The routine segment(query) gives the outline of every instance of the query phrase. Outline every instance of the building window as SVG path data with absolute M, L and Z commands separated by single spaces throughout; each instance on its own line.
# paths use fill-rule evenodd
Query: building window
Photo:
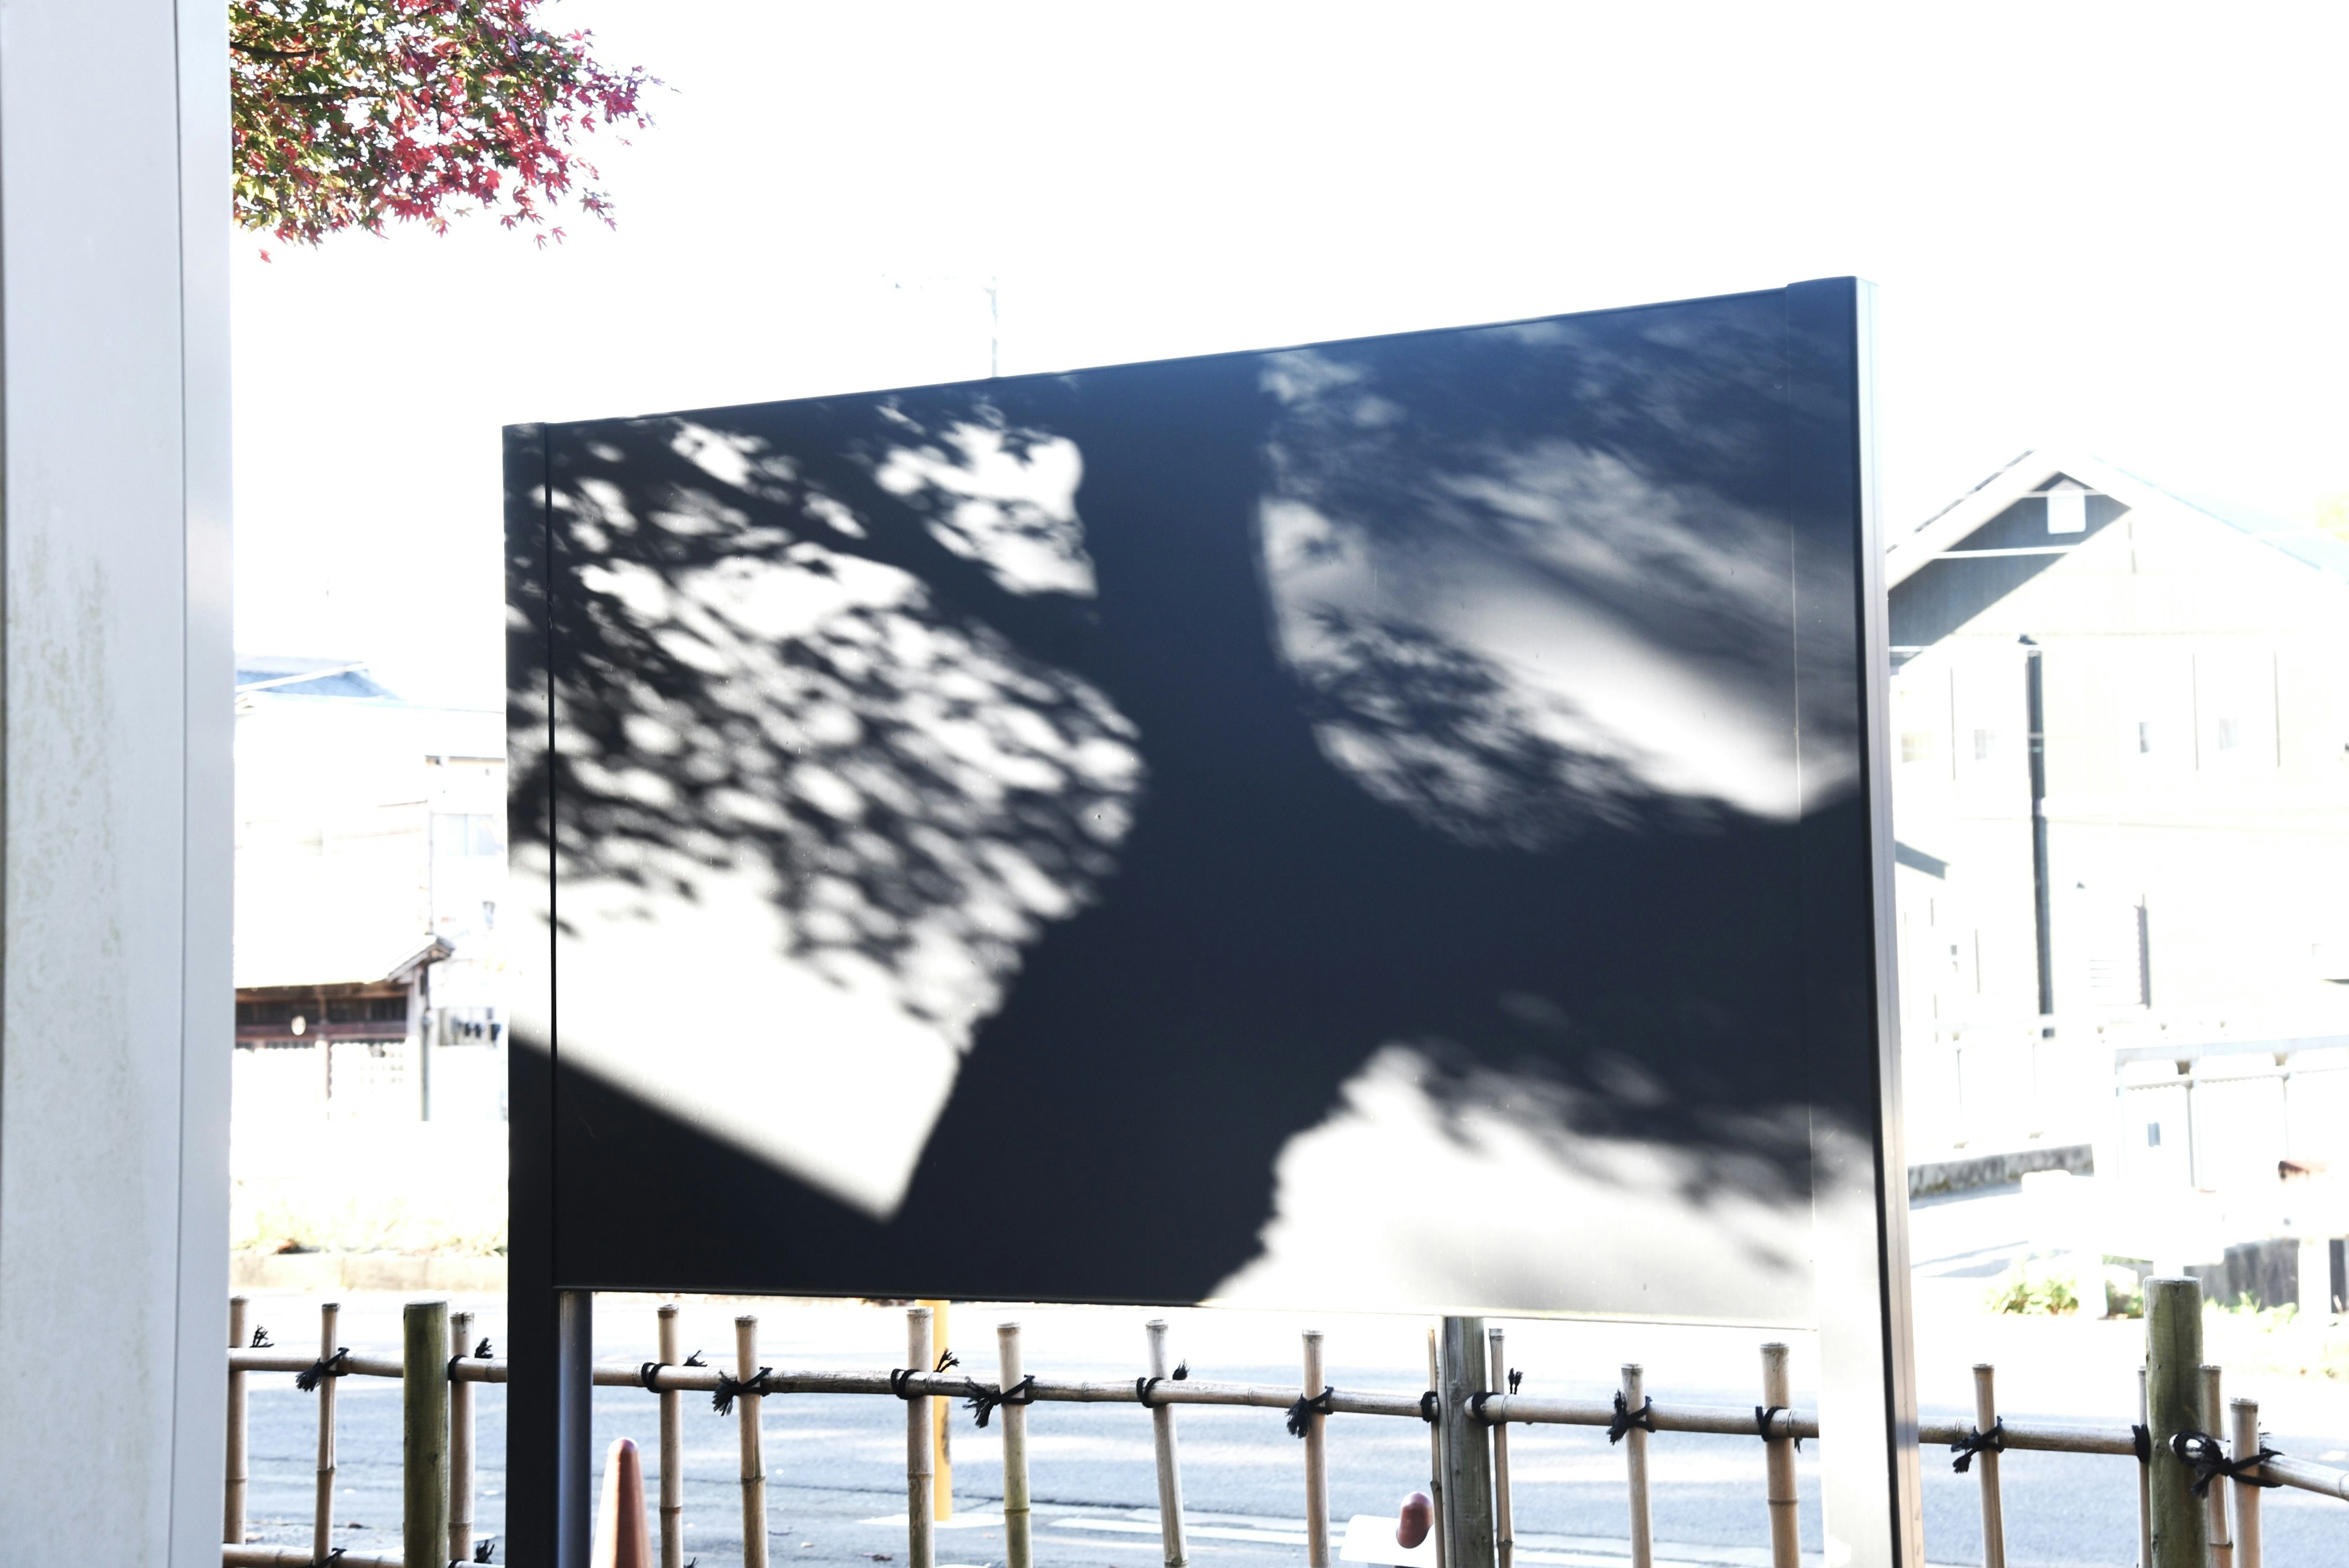
M 1993 748 L 1993 732 L 1986 728 L 1975 728 L 1972 733 L 1972 748 L 1973 757 L 1976 761 L 1986 761 L 1992 758 Z
M 1902 732 L 1900 748 L 1900 759 L 1905 763 L 1930 761 L 1932 752 L 1930 732 Z
M 2161 1125 L 2158 1121 L 2147 1124 L 2147 1143 L 2149 1148 L 2158 1148 L 2161 1144 Z
M 2085 508 L 2086 490 L 2071 480 L 2063 480 L 2048 491 L 2046 497 L 2047 531 L 2051 534 L 2083 533 L 2086 528 Z
M 2149 755 L 2153 749 L 2154 727 L 2150 721 L 2139 721 L 2137 726 L 2137 750 L 2139 755 Z
M 2239 721 L 2233 718 L 2220 718 L 2217 725 L 2217 748 L 2222 751 L 2231 750 L 2238 748 L 2240 742 L 2240 728 Z

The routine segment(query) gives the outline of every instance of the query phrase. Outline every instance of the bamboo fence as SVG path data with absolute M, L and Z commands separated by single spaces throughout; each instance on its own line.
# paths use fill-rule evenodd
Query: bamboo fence
M 1144 1375 L 1111 1382 L 1052 1380 L 1024 1373 L 1019 1325 L 998 1326 L 999 1377 L 988 1382 L 948 1369 L 926 1306 L 908 1311 L 908 1366 L 871 1371 L 774 1369 L 758 1363 L 756 1316 L 737 1317 L 736 1374 L 676 1358 L 676 1307 L 658 1307 L 659 1362 L 593 1367 L 595 1386 L 639 1388 L 660 1401 L 658 1534 L 663 1568 L 683 1568 L 681 1395 L 703 1394 L 740 1422 L 745 1564 L 766 1563 L 766 1497 L 758 1418 L 762 1398 L 807 1394 L 893 1397 L 905 1403 L 908 1555 L 914 1568 L 932 1563 L 935 1420 L 958 1399 L 983 1423 L 1003 1421 L 1004 1518 L 1008 1568 L 1030 1568 L 1027 1418 L 1034 1403 L 1140 1404 L 1152 1419 L 1165 1568 L 1185 1568 L 1186 1554 L 1174 1408 L 1187 1404 L 1283 1410 L 1302 1448 L 1309 1568 L 1329 1563 L 1326 1419 L 1337 1415 L 1425 1420 L 1432 1429 L 1430 1493 L 1439 1499 L 1448 1479 L 1441 1429 L 1490 1430 L 1492 1539 L 1501 1568 L 1509 1568 L 1514 1542 L 1506 1429 L 1513 1424 L 1602 1428 L 1623 1445 L 1630 1519 L 1630 1568 L 1653 1568 L 1647 1474 L 1651 1434 L 1742 1435 L 1765 1445 L 1764 1528 L 1775 1568 L 1800 1568 L 1793 1449 L 1821 1433 L 1815 1412 L 1791 1406 L 1785 1345 L 1764 1345 L 1754 1408 L 1654 1403 L 1640 1365 L 1622 1367 L 1619 1391 L 1608 1402 L 1521 1395 L 1505 1367 L 1502 1330 L 1465 1366 L 1440 1367 L 1432 1333 L 1430 1388 L 1418 1392 L 1339 1389 L 1321 1383 L 1322 1336 L 1308 1330 L 1302 1343 L 1302 1387 L 1198 1380 L 1170 1362 L 1165 1323 L 1148 1324 Z M 472 1384 L 505 1382 L 507 1362 L 468 1344 L 472 1320 L 435 1302 L 410 1305 L 402 1357 L 354 1355 L 336 1344 L 338 1305 L 321 1305 L 318 1355 L 268 1345 L 258 1331 L 247 1344 L 247 1302 L 232 1298 L 223 1568 L 440 1568 L 476 1558 Z M 1920 1422 L 1920 1446 L 1948 1445 L 1980 1485 L 1985 1568 L 2004 1568 L 2000 1457 L 2015 1452 L 2071 1452 L 2137 1460 L 2141 1568 L 2261 1568 L 2260 1491 L 2284 1485 L 2349 1501 L 2349 1473 L 2263 1448 L 2255 1401 L 2238 1398 L 2221 1408 L 2220 1369 L 2199 1365 L 2199 1298 L 2149 1324 L 2153 1382 L 2146 1408 L 2163 1419 L 2129 1425 L 2006 1420 L 1997 1411 L 1992 1367 L 1976 1367 L 1973 1423 Z M 403 1379 L 407 1531 L 402 1556 L 373 1557 L 331 1548 L 336 1384 L 344 1376 Z M 245 1544 L 247 1397 L 254 1373 L 289 1373 L 317 1396 L 317 1484 L 312 1549 Z M 2185 1340 L 2165 1361 L 2160 1336 Z

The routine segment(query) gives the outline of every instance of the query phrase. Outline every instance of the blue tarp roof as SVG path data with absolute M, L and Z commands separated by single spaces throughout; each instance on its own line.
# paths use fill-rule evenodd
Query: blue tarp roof
M 397 700 L 395 695 L 367 674 L 363 661 L 318 657 L 240 655 L 236 662 L 236 685 L 240 692 L 254 690 L 272 696 L 388 699 Z M 318 672 L 315 679 L 292 679 L 311 671 Z

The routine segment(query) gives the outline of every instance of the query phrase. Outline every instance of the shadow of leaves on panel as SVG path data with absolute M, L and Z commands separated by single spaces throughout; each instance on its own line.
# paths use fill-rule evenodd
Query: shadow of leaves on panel
M 884 975 L 905 1008 L 973 1042 L 896 1233 L 955 1246 L 974 1190 L 1046 1232 L 1075 1212 L 1143 1213 L 1177 1195 L 1200 1242 L 1171 1288 L 1159 1235 L 1093 1229 L 1097 1289 L 1139 1300 L 1196 1295 L 1245 1262 L 1268 1210 L 1275 1160 L 1391 1042 L 1451 1042 L 1428 1094 L 1461 1107 L 1516 1093 L 1564 1162 L 1588 1162 L 1576 1136 L 1635 1135 L 1689 1151 L 1689 1195 L 1806 1192 L 1807 1140 L 1767 1107 L 1790 1101 L 1790 933 L 1722 914 L 1783 890 L 1791 864 L 1787 583 L 1804 570 L 1775 525 L 1775 357 L 1758 306 L 1692 337 L 1537 325 L 1413 347 L 1402 342 L 599 424 L 560 431 L 553 457 L 556 748 L 534 764 L 554 786 L 564 876 L 636 890 L 641 919 L 721 878 L 757 873 L 785 918 L 787 955 L 836 976 Z M 1006 1139 L 1050 1093 L 1053 1138 Z M 1624 699 L 1617 666 L 1647 672 L 1646 694 Z
M 794 410 L 825 427 L 784 445 L 759 428 L 758 410 L 725 423 L 683 417 L 591 428 L 556 456 L 555 524 L 572 574 L 556 598 L 557 817 L 567 878 L 609 879 L 690 902 L 704 878 L 755 861 L 787 913 L 792 951 L 838 975 L 858 965 L 887 974 L 908 1011 L 966 1027 L 1041 922 L 1069 914 L 1109 870 L 1142 779 L 1133 728 L 1094 686 L 1036 652 L 1077 634 L 1091 576 L 1075 528 L 1073 450 L 1008 424 L 981 397 L 932 396 L 922 418 L 889 403 Z M 1064 471 L 1038 476 L 1048 453 Z

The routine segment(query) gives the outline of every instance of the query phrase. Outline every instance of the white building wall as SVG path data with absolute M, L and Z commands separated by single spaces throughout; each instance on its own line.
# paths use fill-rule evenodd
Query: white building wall
M 216 0 L 11 0 L 0 5 L 0 444 L 5 444 L 5 965 L 0 965 L 0 1560 L 140 1565 L 219 1563 L 226 1280 L 232 662 L 228 617 L 226 247 L 229 242 L 226 12 Z M 103 1356 L 104 1376 L 61 1383 L 50 1353 L 66 1341 Z
M 1912 1154 L 2120 1139 L 2119 1159 L 2135 1173 L 2240 1181 L 2318 1136 L 2307 1113 L 2287 1119 L 2281 1084 L 2238 1081 L 2233 1065 L 2208 1063 L 2190 1144 L 2185 1140 L 2183 1088 L 2137 1070 L 2116 1089 L 2114 1045 L 2349 1033 L 2349 583 L 2188 508 L 2155 501 L 2140 505 L 1901 666 L 1893 681 L 1896 833 L 1909 851 L 1898 875 Z M 2036 974 L 2025 738 L 2024 635 L 2043 649 L 2056 1039 L 2035 1040 Z M 2147 1122 L 2168 1115 L 2164 1144 L 2141 1148 Z M 2333 1089 L 2313 1076 L 2301 1091 L 2312 1105 Z

